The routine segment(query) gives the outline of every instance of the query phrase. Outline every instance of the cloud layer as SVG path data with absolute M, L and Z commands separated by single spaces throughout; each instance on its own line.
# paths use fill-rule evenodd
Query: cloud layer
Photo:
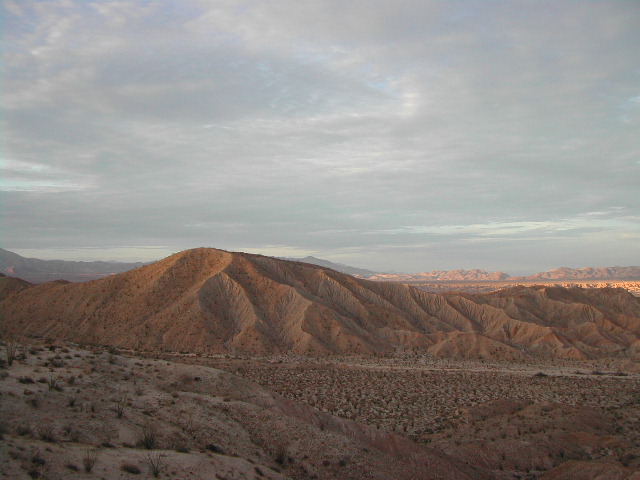
M 178 250 L 202 245 L 279 255 L 310 254 L 372 268 L 410 271 L 477 267 L 522 272 L 560 266 L 638 264 L 640 248 L 640 3 L 625 0 L 600 2 L 354 1 L 209 2 L 193 0 L 151 2 L 5 1 L 4 8 L 4 115 L 1 187 L 3 245 L 9 249 L 110 248 L 134 245 Z

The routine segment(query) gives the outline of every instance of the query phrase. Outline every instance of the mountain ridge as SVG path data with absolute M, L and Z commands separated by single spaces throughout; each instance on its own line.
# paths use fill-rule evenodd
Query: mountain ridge
M 143 266 L 144 262 L 117 262 L 95 261 L 90 262 L 59 260 L 46 260 L 24 257 L 0 247 L 0 273 L 7 275 L 16 276 L 31 283 L 41 283 L 60 279 L 71 281 L 88 281 L 123 272 Z
M 300 262 L 332 269 L 339 272 L 365 279 L 400 282 L 479 281 L 524 281 L 547 280 L 640 280 L 640 266 L 616 267 L 589 267 L 575 268 L 563 267 L 527 276 L 512 276 L 504 272 L 488 272 L 482 269 L 437 270 L 426 272 L 412 273 L 379 272 L 337 263 L 311 256 L 301 258 L 275 257 L 283 260 Z M 0 273 L 21 278 L 31 283 L 42 283 L 55 280 L 64 280 L 78 282 L 93 280 L 120 273 L 148 264 L 150 262 L 116 262 L 96 261 L 90 262 L 58 260 L 45 260 L 23 257 L 13 252 L 0 248 Z
M 637 357 L 640 351 L 640 300 L 622 289 L 565 289 L 558 287 L 517 287 L 485 295 L 454 293 L 441 295 L 424 292 L 402 283 L 361 280 L 327 268 L 251 254 L 203 248 L 180 252 L 155 263 L 102 279 L 83 283 L 56 282 L 10 289 L 0 303 L 3 334 L 48 337 L 89 344 L 104 344 L 137 349 L 222 353 L 236 350 L 254 354 L 293 353 L 312 355 L 376 355 L 414 349 L 437 356 L 514 359 L 529 357 L 558 358 Z M 13 284 L 19 280 L 7 278 L 3 281 Z

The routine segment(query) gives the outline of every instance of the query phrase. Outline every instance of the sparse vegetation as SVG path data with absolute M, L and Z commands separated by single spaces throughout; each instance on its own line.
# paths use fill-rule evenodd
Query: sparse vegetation
M 62 391 L 62 387 L 60 385 L 60 377 L 55 375 L 51 373 L 48 378 L 47 381 L 48 389 L 51 390 Z
M 127 404 L 127 400 L 126 396 L 122 395 L 117 399 L 115 407 L 115 411 L 117 416 L 117 418 L 121 418 L 125 415 L 124 414 Z
M 86 448 L 83 455 L 82 461 L 85 472 L 90 473 L 94 467 L 94 466 L 97 461 L 99 455 L 99 451 L 94 448 Z
M 137 444 L 143 448 L 150 450 L 156 448 L 158 440 L 158 435 L 157 428 L 153 423 L 147 422 L 142 426 L 141 431 L 141 435 L 139 440 Z
M 149 468 L 150 472 L 155 478 L 159 477 L 164 468 L 166 456 L 165 454 L 158 452 L 149 452 L 146 457 L 146 461 Z
M 38 428 L 38 433 L 40 437 L 43 441 L 49 442 L 53 442 L 55 441 L 54 432 L 54 427 L 51 425 L 46 423 L 41 425 Z
M 5 342 L 5 348 L 6 362 L 9 367 L 12 366 L 17 354 L 19 348 L 19 344 L 15 338 L 9 337 Z
M 483 455 L 489 468 L 507 479 L 537 475 L 569 460 L 609 460 L 631 469 L 640 467 L 636 451 L 623 445 L 637 445 L 640 438 L 640 420 L 633 413 L 640 395 L 640 375 L 617 376 L 618 364 L 589 364 L 578 369 L 587 375 L 577 374 L 576 364 L 568 363 L 559 372 L 556 365 L 522 364 L 511 370 L 509 365 L 419 358 L 301 359 L 295 357 L 253 358 L 232 355 L 211 358 L 187 356 L 182 361 L 213 363 L 269 386 L 286 397 L 315 406 L 321 410 L 411 438 L 456 457 L 490 443 Z M 131 475 L 172 478 L 212 478 L 210 472 L 204 476 L 190 475 L 179 467 L 195 457 L 224 466 L 247 464 L 239 470 L 220 470 L 219 478 L 268 478 L 271 471 L 302 478 L 357 478 L 365 458 L 387 454 L 361 446 L 349 451 L 329 419 L 303 429 L 304 435 L 329 435 L 319 444 L 334 452 L 317 457 L 301 438 L 292 439 L 282 434 L 284 426 L 274 422 L 274 413 L 254 415 L 244 406 L 247 398 L 265 398 L 263 393 L 248 395 L 210 387 L 219 383 L 213 371 L 157 360 L 138 361 L 126 355 L 113 365 L 103 360 L 91 373 L 87 354 L 78 357 L 70 350 L 71 362 L 63 371 L 50 372 L 65 383 L 66 395 L 48 393 L 46 386 L 20 380 L 43 378 L 42 359 L 31 357 L 7 372 L 10 381 L 0 382 L 3 406 L 23 414 L 10 416 L 0 434 L 27 448 L 9 453 L 42 478 L 65 478 L 84 466 L 87 452 L 103 452 L 92 472 L 110 480 Z M 581 415 L 588 417 L 590 442 L 605 437 L 611 446 L 583 447 L 557 441 L 583 424 Z M 30 447 L 34 443 L 39 444 L 44 465 L 31 461 Z M 514 444 L 534 445 L 535 455 L 513 453 Z M 57 453 L 63 445 L 69 459 L 53 462 L 46 449 Z M 167 468 L 167 451 L 158 448 L 172 449 L 179 461 Z M 123 407 L 123 421 L 116 421 L 112 411 L 120 402 Z M 144 380 L 145 397 L 131 397 Z M 24 403 L 40 397 L 38 410 L 32 410 Z M 508 399 L 516 406 L 492 405 L 493 400 Z M 18 415 L 36 425 L 35 433 L 26 422 L 17 422 Z M 249 434 L 243 425 L 248 421 L 256 422 Z M 175 401 L 176 385 L 185 389 Z M 71 375 L 76 378 L 74 388 L 67 388 Z M 135 369 L 126 385 L 121 379 Z M 58 445 L 45 445 L 40 441 L 54 441 Z M 231 425 L 237 432 L 225 435 Z M 231 388 L 244 388 L 240 381 Z M 604 375 L 589 375 L 595 369 Z M 98 444 L 111 450 L 95 449 Z

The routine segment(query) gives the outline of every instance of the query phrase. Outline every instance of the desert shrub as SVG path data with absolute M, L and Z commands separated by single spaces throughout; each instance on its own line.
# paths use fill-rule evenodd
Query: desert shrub
M 278 465 L 284 466 L 286 462 L 287 458 L 287 451 L 285 447 L 281 445 L 277 448 L 275 453 L 274 460 Z
M 206 449 L 210 451 L 215 453 L 224 455 L 225 453 L 225 451 L 220 447 L 214 444 L 208 444 L 207 446 L 206 444 Z
M 97 460 L 99 452 L 96 449 L 86 448 L 84 452 L 82 460 L 85 472 L 90 473 L 92 470 Z
M 121 396 L 116 402 L 115 411 L 117 415 L 117 418 L 122 418 L 127 404 L 127 399 L 125 396 Z
M 16 429 L 16 434 L 19 436 L 29 436 L 33 433 L 33 429 L 31 425 L 29 424 L 20 424 Z
M 52 374 L 50 374 L 48 380 L 47 378 L 47 383 L 49 390 L 63 391 L 62 390 L 62 388 L 59 383 L 60 379 L 60 377 L 59 376 L 55 376 Z
M 150 473 L 157 479 L 160 475 L 160 474 L 164 468 L 164 466 L 166 455 L 159 452 L 154 453 L 148 453 L 146 458 L 146 462 L 149 467 Z
M 44 465 L 46 462 L 42 455 L 42 453 L 40 449 L 36 447 L 33 447 L 31 451 L 30 458 L 31 463 L 35 465 Z
M 42 465 L 29 468 L 27 472 L 30 478 L 34 479 L 38 479 L 42 478 L 43 466 Z
M 157 427 L 153 424 L 149 422 L 150 423 L 146 423 L 142 426 L 140 439 L 136 444 L 148 450 L 156 448 L 158 441 Z
M 5 343 L 5 348 L 6 362 L 8 366 L 12 366 L 13 363 L 16 358 L 19 346 L 17 342 L 14 338 L 9 338 Z
M 53 442 L 55 441 L 54 433 L 54 429 L 52 425 L 47 424 L 43 424 L 38 427 L 38 433 L 42 441 Z

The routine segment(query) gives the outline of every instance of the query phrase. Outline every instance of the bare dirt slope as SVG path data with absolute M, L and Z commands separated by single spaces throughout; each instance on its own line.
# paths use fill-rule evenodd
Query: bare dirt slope
M 556 358 L 591 358 L 605 356 L 636 358 L 640 350 L 640 300 L 622 289 L 562 289 L 531 286 L 488 295 L 432 294 L 401 284 L 360 280 L 326 268 L 254 255 L 202 248 L 179 253 L 150 265 L 100 280 L 78 284 L 54 282 L 8 292 L 0 304 L 2 333 L 57 339 L 89 344 L 106 344 L 137 349 L 200 352 L 245 351 L 255 353 L 290 352 L 315 355 L 338 354 L 377 354 L 412 348 L 439 356 L 517 359 L 529 356 Z
M 496 478 L 484 470 L 467 465 L 437 451 L 399 436 L 383 432 L 346 419 L 341 419 L 276 395 L 254 383 L 218 369 L 104 352 L 52 346 L 30 348 L 8 368 L 0 369 L 0 446 L 0 478 L 15 479 L 101 478 L 107 480 L 126 478 L 176 478 L 233 480 L 252 479 L 393 479 L 488 480 Z

